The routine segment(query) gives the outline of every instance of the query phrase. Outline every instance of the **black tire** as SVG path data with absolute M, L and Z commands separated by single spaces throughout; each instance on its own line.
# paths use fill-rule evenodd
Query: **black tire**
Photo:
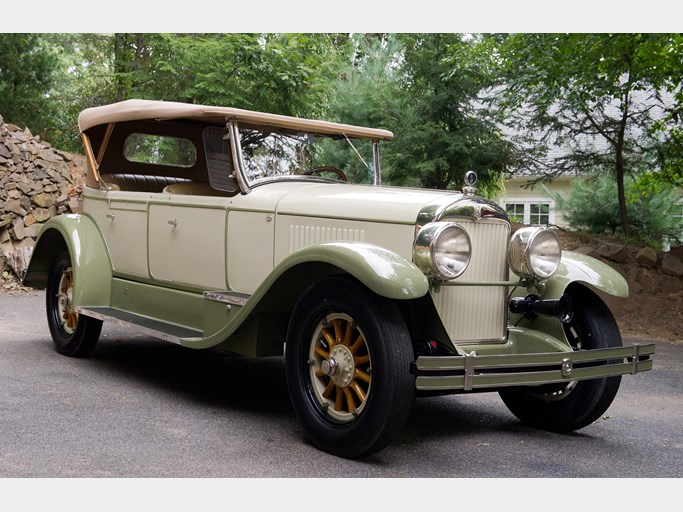
M 285 355 L 287 383 L 292 403 L 305 435 L 319 449 L 344 458 L 358 458 L 378 451 L 394 441 L 402 431 L 411 409 L 414 396 L 414 377 L 410 371 L 413 352 L 408 330 L 396 304 L 373 293 L 352 279 L 340 277 L 319 282 L 308 289 L 295 307 L 288 330 Z
M 561 385 L 554 384 L 535 387 L 523 387 L 502 389 L 499 393 L 503 401 L 510 411 L 526 425 L 543 430 L 559 433 L 566 433 L 581 429 L 597 420 L 610 406 L 616 395 L 622 378 L 617 376 L 591 380 L 575 381 Z M 582 286 L 572 285 L 568 291 L 572 296 L 574 304 L 578 305 L 571 323 L 565 326 L 565 332 L 570 343 L 575 350 L 583 350 L 618 347 L 622 346 L 621 337 L 616 321 L 605 303 L 595 294 Z
M 103 321 L 81 315 L 74 311 L 72 300 L 73 286 L 73 273 L 71 261 L 68 250 L 64 250 L 55 257 L 50 267 L 46 292 L 46 302 L 47 320 L 51 336 L 58 352 L 64 355 L 75 357 L 85 357 L 93 350 L 100 336 Z

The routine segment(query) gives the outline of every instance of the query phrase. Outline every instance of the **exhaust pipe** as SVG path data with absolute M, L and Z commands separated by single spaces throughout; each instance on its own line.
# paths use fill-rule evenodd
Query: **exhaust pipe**
M 565 293 L 558 300 L 541 300 L 540 297 L 534 294 L 529 294 L 524 297 L 517 297 L 510 300 L 509 308 L 512 313 L 521 315 L 529 320 L 534 320 L 540 315 L 556 317 L 563 323 L 567 324 L 571 322 L 574 311 L 572 297 Z

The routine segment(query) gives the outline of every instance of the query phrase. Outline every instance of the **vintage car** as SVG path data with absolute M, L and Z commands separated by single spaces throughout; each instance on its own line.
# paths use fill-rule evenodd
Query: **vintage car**
M 599 294 L 627 297 L 629 291 L 623 277 L 608 265 L 578 253 L 563 252 L 553 228 L 528 226 L 514 231 L 504 209 L 476 194 L 476 176 L 468 172 L 461 192 L 382 186 L 380 144 L 394 138 L 390 131 L 221 107 L 156 101 L 130 100 L 84 110 L 78 118 L 88 167 L 79 213 L 54 217 L 43 227 L 24 278 L 25 285 L 46 289 L 47 323 L 57 351 L 68 356 L 85 356 L 95 347 L 104 321 L 116 322 L 191 349 L 213 349 L 254 357 L 283 356 L 289 395 L 305 436 L 320 449 L 342 457 L 357 458 L 383 449 L 400 435 L 415 397 L 444 393 L 498 392 L 509 410 L 526 425 L 559 433 L 582 429 L 606 412 L 619 388 L 621 376 L 652 369 L 655 344 L 623 346 L 618 326 Z

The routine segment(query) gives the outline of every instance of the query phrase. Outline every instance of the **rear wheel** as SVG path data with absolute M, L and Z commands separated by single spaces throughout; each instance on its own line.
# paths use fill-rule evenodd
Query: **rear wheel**
M 288 332 L 285 357 L 287 381 L 292 403 L 307 438 L 324 451 L 347 458 L 355 458 L 378 451 L 397 438 L 402 430 L 411 409 L 414 393 L 414 378 L 409 371 L 413 355 L 411 341 L 403 318 L 394 303 L 376 295 L 351 279 L 333 278 L 312 286 L 295 307 Z
M 46 305 L 48 326 L 54 343 L 58 352 L 64 355 L 76 357 L 83 357 L 90 353 L 98 341 L 102 325 L 102 321 L 80 315 L 75 310 L 73 303 L 74 275 L 70 257 L 68 250 L 64 250 L 57 255 L 50 267 L 46 292 Z
M 540 429 L 560 433 L 564 433 L 578 430 L 594 422 L 608 409 L 615 397 L 620 386 L 621 376 L 589 380 L 573 381 L 560 385 L 555 384 L 533 387 L 508 388 L 500 391 L 501 398 L 511 412 L 525 424 Z M 619 347 L 623 345 L 617 324 L 608 308 L 600 298 L 588 289 L 576 286 L 571 290 L 572 300 L 581 307 L 575 312 L 571 323 L 565 326 L 566 335 L 574 350 L 584 350 Z

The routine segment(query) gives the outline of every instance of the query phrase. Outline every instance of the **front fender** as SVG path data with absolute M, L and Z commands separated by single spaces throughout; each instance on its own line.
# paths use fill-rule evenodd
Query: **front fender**
M 577 283 L 590 286 L 603 293 L 617 297 L 625 298 L 629 296 L 628 284 L 622 275 L 615 269 L 601 261 L 586 255 L 570 251 L 563 251 L 560 265 L 557 271 L 551 278 L 537 286 L 537 291 L 543 300 L 551 300 L 560 298 L 572 283 Z M 531 321 L 510 313 L 510 323 L 522 327 L 528 327 L 550 335 L 560 340 L 566 340 L 563 324 L 556 318 L 549 316 L 540 316 Z M 521 296 L 528 292 L 525 288 L 519 288 L 514 292 L 514 296 Z M 581 307 L 581 303 L 574 306 Z
M 277 278 L 289 269 L 299 265 L 311 262 L 327 263 L 340 269 L 351 275 L 377 294 L 392 299 L 412 299 L 421 297 L 429 292 L 429 283 L 427 278 L 417 266 L 395 253 L 379 246 L 358 242 L 335 241 L 316 244 L 308 246 L 292 254 L 280 263 L 270 276 Z
M 27 286 L 37 288 L 46 288 L 50 265 L 57 254 L 64 248 L 68 248 L 71 258 L 74 276 L 74 287 L 73 300 L 75 306 L 109 306 L 112 277 L 111 265 L 106 247 L 97 225 L 88 217 L 77 214 L 65 214 L 51 218 L 43 227 L 37 239 L 23 282 Z
M 628 285 L 624 277 L 616 270 L 602 261 L 580 253 L 569 251 L 563 251 L 561 263 L 555 275 L 545 282 L 545 287 L 542 298 L 549 299 L 559 298 L 564 292 L 570 283 L 577 282 L 590 285 L 600 291 L 613 296 L 625 298 L 629 295 Z
M 429 290 L 429 283 L 426 276 L 413 264 L 394 252 L 374 245 L 358 242 L 335 241 L 311 245 L 295 252 L 283 260 L 268 276 L 233 317 L 222 327 L 208 337 L 183 340 L 183 345 L 193 348 L 208 348 L 224 342 L 243 324 L 260 309 L 288 313 L 308 286 L 317 280 L 342 272 L 351 275 L 374 292 L 389 299 L 408 300 L 425 296 Z

